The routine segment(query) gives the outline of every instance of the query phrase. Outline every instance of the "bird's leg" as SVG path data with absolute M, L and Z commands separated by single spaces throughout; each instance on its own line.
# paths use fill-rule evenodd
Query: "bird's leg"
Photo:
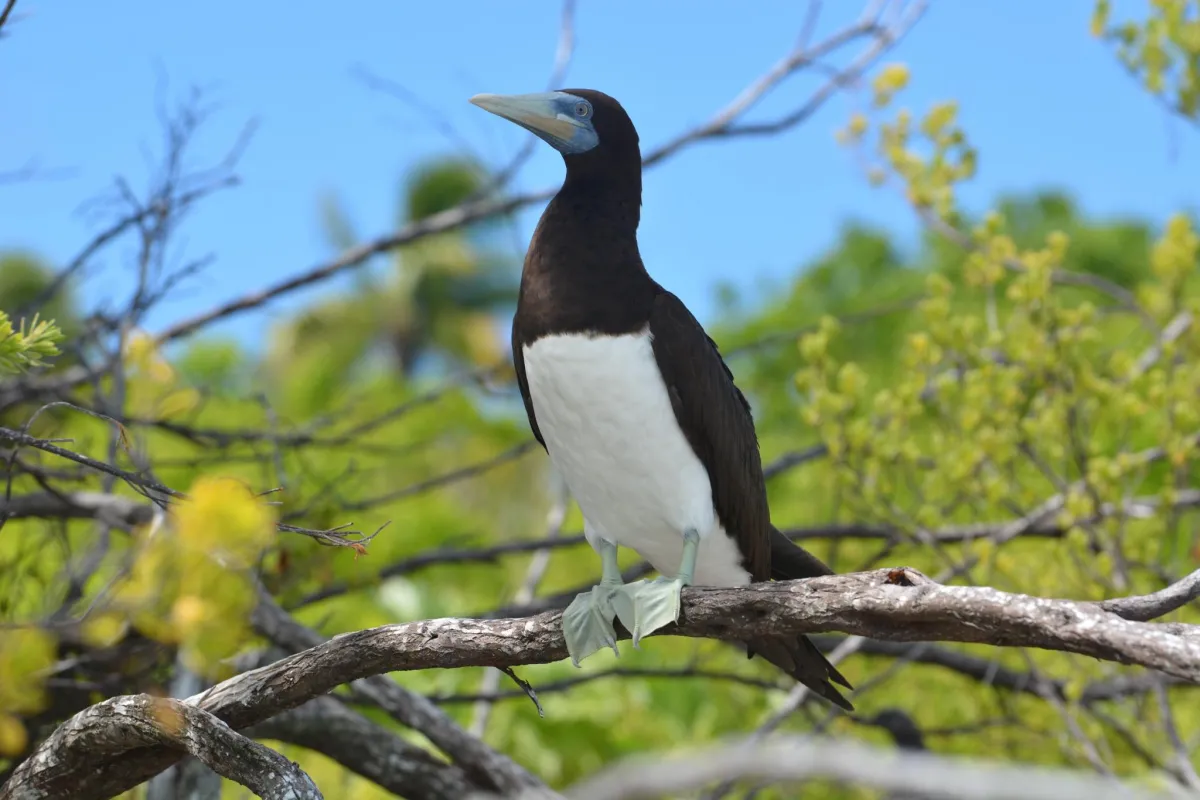
M 641 638 L 666 625 L 678 620 L 681 598 L 681 588 L 692 585 L 700 537 L 695 530 L 689 529 L 683 533 L 684 545 L 680 568 L 674 578 L 661 576 L 652 581 L 640 581 L 624 586 L 614 601 L 617 615 L 623 625 L 630 631 L 634 648 L 638 647 Z
M 605 647 L 611 647 L 619 657 L 614 627 L 612 623 L 616 613 L 613 603 L 614 599 L 623 588 L 623 581 L 617 558 L 617 547 L 612 543 L 601 539 L 596 541 L 596 548 L 602 561 L 602 580 L 589 591 L 577 595 L 563 613 L 563 631 L 571 661 L 577 667 L 584 658 Z

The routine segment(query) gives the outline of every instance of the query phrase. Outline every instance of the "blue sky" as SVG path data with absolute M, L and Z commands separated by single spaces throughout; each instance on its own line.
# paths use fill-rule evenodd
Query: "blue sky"
M 474 92 L 524 92 L 544 89 L 554 57 L 559 21 L 558 2 L 405 2 L 378 0 L 342 4 L 219 0 L 196 3 L 126 0 L 75 3 L 17 0 L 17 16 L 0 43 L 0 173 L 34 160 L 52 174 L 32 182 L 0 185 L 0 248 L 22 247 L 61 264 L 86 243 L 101 221 L 80 213 L 81 202 L 104 192 L 121 175 L 139 189 L 148 182 L 147 153 L 162 152 L 154 95 L 165 74 L 170 97 L 202 85 L 219 108 L 192 151 L 197 166 L 218 159 L 251 117 L 260 124 L 238 171 L 243 184 L 201 205 L 181 233 L 185 256 L 215 255 L 215 262 L 149 317 L 153 329 L 311 266 L 333 254 L 319 227 L 319 198 L 336 190 L 363 236 L 383 234 L 392 224 L 397 180 L 417 160 L 455 147 L 428 119 L 412 107 L 367 88 L 354 72 L 356 66 L 403 85 L 495 164 L 519 148 L 524 132 L 466 103 Z M 969 206 L 980 209 L 999 193 L 1057 186 L 1075 194 L 1090 214 L 1142 216 L 1157 222 L 1176 209 L 1194 206 L 1200 185 L 1200 138 L 1133 85 L 1103 44 L 1087 35 L 1092 0 L 932 1 L 928 14 L 890 57 L 910 64 L 913 82 L 903 101 L 919 111 L 940 99 L 957 98 L 966 130 L 981 152 L 979 177 L 964 190 Z M 714 312 L 713 286 L 721 280 L 759 291 L 823 251 L 850 217 L 877 223 L 910 240 L 917 226 L 894 191 L 869 188 L 853 155 L 833 139 L 860 98 L 838 98 L 802 127 L 777 138 L 701 144 L 647 174 L 641 242 L 648 269 L 705 319 Z M 649 2 L 580 0 L 576 23 L 578 46 L 565 85 L 599 88 L 619 98 L 633 116 L 646 149 L 707 118 L 792 46 L 806 13 L 804 2 Z M 133 253 L 128 248 L 108 252 L 83 287 L 85 301 L 119 296 L 128 285 Z M 227 322 L 218 329 L 254 343 L 273 316 L 331 289 L 326 285 Z M 561 181 L 561 159 L 543 145 L 521 175 L 517 188 L 538 189 Z M 758 118 L 799 103 L 818 83 L 811 75 L 789 83 L 753 114 Z M 863 5 L 855 0 L 827 1 L 818 35 L 848 23 Z M 539 208 L 521 217 L 513 247 L 524 246 Z

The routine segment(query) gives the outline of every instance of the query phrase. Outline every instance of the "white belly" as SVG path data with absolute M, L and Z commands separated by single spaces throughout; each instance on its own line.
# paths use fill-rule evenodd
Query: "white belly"
M 587 522 L 602 538 L 637 551 L 663 574 L 674 576 L 681 562 L 684 530 L 693 529 L 701 536 L 694 579 L 697 585 L 739 586 L 750 582 L 735 543 L 723 530 L 715 514 L 708 474 L 678 427 L 665 385 L 658 371 L 648 330 L 618 337 L 569 334 L 546 336 L 523 348 L 526 375 L 538 425 L 552 461 L 564 477 Z

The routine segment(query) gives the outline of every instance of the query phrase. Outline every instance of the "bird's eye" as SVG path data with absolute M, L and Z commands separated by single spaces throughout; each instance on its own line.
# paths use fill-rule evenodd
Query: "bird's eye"
M 577 117 L 581 119 L 585 119 L 591 114 L 591 108 L 586 102 L 580 102 L 575 105 L 574 111 Z

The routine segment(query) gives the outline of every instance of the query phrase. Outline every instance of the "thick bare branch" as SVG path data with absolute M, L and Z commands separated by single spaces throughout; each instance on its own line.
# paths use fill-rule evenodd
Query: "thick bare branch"
M 741 640 L 759 635 L 839 631 L 890 641 L 954 641 L 1043 648 L 1083 654 L 1109 661 L 1140 664 L 1194 682 L 1200 682 L 1200 626 L 1178 625 L 1167 626 L 1125 620 L 1091 603 L 1010 594 L 986 587 L 942 586 L 911 570 L 885 570 L 758 585 L 743 589 L 692 588 L 685 590 L 681 623 L 668 631 L 674 635 Z M 490 620 L 444 619 L 386 626 L 339 636 L 325 644 L 271 666 L 267 671 L 296 676 L 288 692 L 301 693 L 305 682 L 330 680 L 315 674 L 335 668 L 344 679 L 397 670 L 477 666 L 515 666 L 556 661 L 566 657 L 558 612 L 549 612 L 531 618 Z M 264 676 L 262 670 L 229 680 L 214 689 L 208 700 L 228 695 L 232 701 Z
M 480 784 L 510 792 L 543 786 L 539 780 L 506 756 L 495 751 L 460 726 L 430 700 L 403 687 L 385 676 L 368 672 L 348 676 L 335 684 L 347 682 L 355 700 L 379 707 L 400 723 L 421 733 L 450 757 L 452 761 Z M 253 615 L 253 623 L 258 632 L 289 652 L 303 651 L 328 644 L 324 637 L 299 623 L 282 609 L 264 592 L 260 592 L 260 602 Z M 263 720 L 271 714 L 254 717 Z
M 760 636 L 837 630 L 892 641 L 941 640 L 1060 650 L 1116 662 L 1139 664 L 1194 683 L 1200 683 L 1200 626 L 1127 621 L 1093 603 L 1031 597 L 986 588 L 938 585 L 913 570 L 894 569 L 757 585 L 741 589 L 691 588 L 684 590 L 681 624 L 664 629 L 663 634 L 738 640 Z M 506 667 L 557 661 L 567 657 L 559 611 L 522 619 L 442 619 L 385 626 L 341 635 L 274 664 L 236 676 L 189 700 L 239 730 L 299 705 L 342 684 L 392 671 L 480 666 Z M 122 756 L 93 772 L 81 800 L 106 797 L 132 787 L 176 760 L 176 751 L 150 748 Z M 44 776 L 32 765 L 23 779 L 71 780 L 72 776 Z
M 28 760 L 18 767 L 0 792 L 2 800 L 39 800 L 46 797 L 80 797 L 87 793 L 86 780 L 90 771 L 113 756 L 141 748 L 157 746 L 191 754 L 224 777 L 244 785 L 266 800 L 321 800 L 322 795 L 310 778 L 296 765 L 279 754 L 233 731 L 222 721 L 197 706 L 170 699 L 139 695 L 114 697 L 80 712 L 57 729 Z
M 852 742 L 795 737 L 782 737 L 764 742 L 741 741 L 705 748 L 686 757 L 644 756 L 627 760 L 567 789 L 566 796 L 572 800 L 630 800 L 682 795 L 718 780 L 743 779 L 775 783 L 827 779 L 894 792 L 909 792 L 924 798 L 944 798 L 958 800 L 996 800 L 1014 798 L 1025 800 L 1061 800 L 1065 798 L 1087 798 L 1091 800 L 1128 800 L 1177 796 L 1086 773 L 1049 769 L 1032 765 L 1003 765 L 987 761 L 975 761 L 904 750 L 888 750 Z
M 126 527 L 148 523 L 154 516 L 154 506 L 128 498 L 99 492 L 80 491 L 58 494 L 44 492 L 15 497 L 7 501 L 0 497 L 0 518 L 17 519 L 31 517 L 58 519 L 89 519 L 94 518 L 106 523 Z
M 250 736 L 287 742 L 319 752 L 385 789 L 402 797 L 422 798 L 426 800 L 458 800 L 484 788 L 471 780 L 462 769 L 439 760 L 427 752 L 349 708 L 333 697 L 322 696 L 244 731 Z

